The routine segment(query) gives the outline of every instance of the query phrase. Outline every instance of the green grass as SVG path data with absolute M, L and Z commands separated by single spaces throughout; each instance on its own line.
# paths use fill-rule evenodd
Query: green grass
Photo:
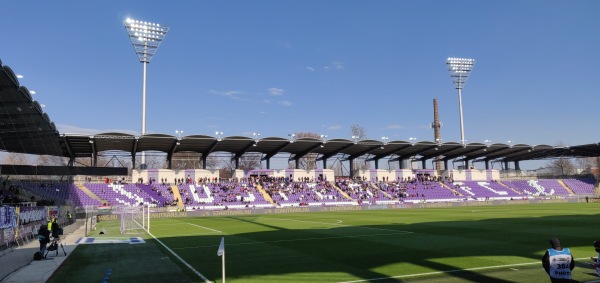
M 548 278 L 539 263 L 551 237 L 558 236 L 564 245 L 571 248 L 575 258 L 588 258 L 595 254 L 590 244 L 600 236 L 597 226 L 600 219 L 600 207 L 596 204 L 551 204 L 361 211 L 193 218 L 152 219 L 151 233 L 207 278 L 217 282 L 221 282 L 221 258 L 216 255 L 221 237 L 225 236 L 227 282 L 345 282 L 349 281 L 376 282 L 549 282 Z M 55 282 L 83 282 L 83 276 L 103 274 L 109 265 L 113 270 L 109 282 L 203 282 L 156 242 L 150 241 L 144 245 L 83 245 L 78 247 L 68 259 L 67 263 L 53 278 Z M 598 279 L 584 263 L 591 260 L 582 259 L 574 271 L 574 278 L 582 281 Z M 117 222 L 101 222 L 99 226 L 106 225 L 114 227 Z M 512 265 L 507 267 L 487 268 L 504 265 Z

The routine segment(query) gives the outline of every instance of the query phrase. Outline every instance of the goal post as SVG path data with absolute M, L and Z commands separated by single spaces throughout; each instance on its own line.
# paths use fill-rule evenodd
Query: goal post
M 118 213 L 120 214 L 120 230 L 122 234 L 137 234 L 145 232 L 149 232 L 150 218 L 150 211 L 149 207 L 143 206 L 121 206 Z

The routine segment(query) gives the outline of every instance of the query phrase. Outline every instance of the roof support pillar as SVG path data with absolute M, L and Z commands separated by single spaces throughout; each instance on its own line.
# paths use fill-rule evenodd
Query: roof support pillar
M 349 171 L 350 169 L 349 176 L 351 180 L 354 176 L 354 159 L 348 159 L 349 163 Z
M 202 165 L 202 169 L 206 169 L 207 167 L 207 155 L 202 154 L 201 159 Z
M 424 159 L 421 160 L 422 164 L 422 169 L 426 169 L 426 160 Z
M 327 158 L 325 158 L 321 161 L 323 161 L 323 169 L 326 169 L 327 167 Z
M 235 162 L 235 169 L 239 169 L 239 157 L 235 157 L 237 158 L 234 158 Z
M 449 166 L 448 168 L 448 160 L 446 159 L 444 159 L 444 169 L 447 170 L 448 170 Z
M 379 159 L 375 159 L 374 162 L 375 168 L 376 170 L 379 169 Z
M 514 161 L 515 170 L 519 170 L 518 171 L 522 169 L 520 169 L 520 165 L 519 161 Z
M 270 158 L 267 158 L 266 161 L 266 169 L 271 169 L 270 166 Z
M 509 169 L 509 165 L 508 161 L 504 160 L 504 170 L 508 170 Z

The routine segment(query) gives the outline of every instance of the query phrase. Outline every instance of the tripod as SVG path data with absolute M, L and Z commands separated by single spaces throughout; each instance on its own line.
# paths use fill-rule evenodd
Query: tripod
M 48 255 L 50 251 L 54 251 L 56 252 L 55 256 L 58 256 L 59 253 L 58 248 L 60 246 L 64 254 L 65 257 L 67 254 L 62 243 L 61 242 L 60 237 L 53 237 L 51 242 L 47 249 L 46 253 L 44 256 L 45 259 L 47 255 Z

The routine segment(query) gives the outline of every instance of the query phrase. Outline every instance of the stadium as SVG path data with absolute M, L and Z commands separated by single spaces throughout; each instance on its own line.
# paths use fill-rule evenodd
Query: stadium
M 10 67 L 3 65 L 1 74 L 3 111 L 2 147 L 8 152 L 67 157 L 71 166 L 2 165 L 4 200 L 6 205 L 17 205 L 22 207 L 4 206 L 3 221 L 2 245 L 7 249 L 23 245 L 34 237 L 39 227 L 52 215 L 56 215 L 62 225 L 68 225 L 67 212 L 74 211 L 77 224 L 86 226 L 86 239 L 102 239 L 101 231 L 113 238 L 134 234 L 149 241 L 154 238 L 155 251 L 175 262 L 172 268 L 186 275 L 184 282 L 218 281 L 218 259 L 207 260 L 208 255 L 215 255 L 220 237 L 227 239 L 231 280 L 245 282 L 298 282 L 302 280 L 332 282 L 404 281 L 409 277 L 455 275 L 463 268 L 465 273 L 455 278 L 475 281 L 490 280 L 485 272 L 475 275 L 476 270 L 527 268 L 532 262 L 518 257 L 500 261 L 470 263 L 483 255 L 467 255 L 467 262 L 452 266 L 440 263 L 426 268 L 414 268 L 410 274 L 367 272 L 370 268 L 357 263 L 351 275 L 337 275 L 336 267 L 368 256 L 383 257 L 392 265 L 397 264 L 385 246 L 377 246 L 367 253 L 355 254 L 365 243 L 395 241 L 401 236 L 411 237 L 425 227 L 409 227 L 417 224 L 397 223 L 395 217 L 415 217 L 416 222 L 424 221 L 421 214 L 440 213 L 462 214 L 470 212 L 477 215 L 472 221 L 464 219 L 452 225 L 467 226 L 470 221 L 496 222 L 496 229 L 506 229 L 514 220 L 520 228 L 532 219 L 518 219 L 532 211 L 539 211 L 538 217 L 550 217 L 556 222 L 577 217 L 569 226 L 594 217 L 596 208 L 587 202 L 598 202 L 598 181 L 594 178 L 529 179 L 500 179 L 499 169 L 426 169 L 427 159 L 445 156 L 441 163 L 460 157 L 471 160 L 486 156 L 486 160 L 499 159 L 507 163 L 530 159 L 558 157 L 600 157 L 600 145 L 592 144 L 560 148 L 544 146 L 493 144 L 473 144 L 397 141 L 300 139 L 231 137 L 148 135 L 138 137 L 121 133 L 109 133 L 90 136 L 60 134 L 36 101 L 32 100 L 26 87 L 20 85 Z M 221 178 L 219 170 L 201 169 L 134 169 L 130 175 L 125 168 L 72 166 L 76 157 L 97 158 L 97 154 L 104 151 L 130 151 L 135 163 L 136 154 L 143 151 L 161 151 L 172 157 L 178 151 L 194 151 L 208 157 L 211 152 L 227 151 L 238 158 L 249 152 L 259 152 L 268 158 L 282 151 L 291 153 L 295 164 L 309 153 L 316 153 L 325 168 L 328 157 L 341 153 L 346 155 L 351 167 L 353 159 L 369 154 L 376 160 L 390 155 L 420 157 L 423 169 L 404 169 L 400 158 L 400 169 L 351 170 L 357 175 L 336 176 L 333 169 L 282 169 L 236 169 L 231 178 Z M 323 269 L 316 265 L 305 271 L 277 267 L 273 275 L 268 272 L 281 259 L 292 260 L 282 265 L 307 265 L 306 258 L 295 259 L 292 251 L 269 251 L 278 254 L 257 275 L 235 265 L 248 265 L 243 261 L 260 253 L 251 243 L 276 246 L 268 249 L 279 249 L 278 243 L 309 245 L 331 256 L 328 262 L 340 257 L 340 261 Z M 66 261 L 53 280 L 60 282 L 78 282 L 83 279 L 61 274 L 102 267 L 97 262 L 87 267 Z M 145 274 L 119 274 L 119 263 L 110 269 L 111 281 L 124 282 L 141 277 L 148 281 Z M 505 209 L 509 204 L 520 204 L 517 219 L 505 218 L 515 208 Z M 178 278 L 182 275 L 165 271 L 158 278 Z M 73 252 L 72 257 L 98 253 L 95 246 L 92 251 Z M 550 238 L 556 231 L 538 231 L 537 237 Z M 441 224 L 455 217 L 430 216 Z M 46 201 L 47 207 L 28 201 L 29 197 Z M 563 216 L 574 208 L 585 215 Z M 107 248 L 103 252 L 120 254 L 121 248 Z M 504 211 L 491 219 L 477 218 Z M 97 281 L 104 279 L 102 271 L 89 272 L 98 274 Z M 160 234 L 177 229 L 183 234 Z M 566 209 L 559 216 L 548 211 Z M 197 276 L 186 274 L 188 265 Z M 491 230 L 483 235 L 498 234 L 498 230 Z M 207 266 L 207 270 L 198 271 L 199 266 Z M 254 232 L 244 235 L 245 228 Z M 363 263 L 372 265 L 374 258 Z M 90 278 L 87 272 L 79 276 Z
M 598 282 L 591 257 L 598 257 L 591 244 L 598 239 L 600 142 L 566 146 L 541 144 L 469 142 L 464 138 L 462 108 L 460 104 L 461 139 L 455 142 L 442 140 L 436 99 L 434 103 L 433 140 L 371 139 L 359 134 L 346 138 L 299 131 L 285 136 L 264 136 L 254 133 L 227 136 L 217 130 L 214 135 L 150 133 L 146 130 L 146 66 L 169 29 L 162 25 L 128 19 L 123 22 L 140 61 L 144 66 L 142 134 L 115 131 L 90 134 L 61 132 L 40 103 L 13 69 L 0 61 L 0 152 L 22 162 L 0 164 L 2 186 L 0 202 L 0 282 L 424 282 L 549 282 L 540 260 L 555 236 L 572 252 L 575 263 L 573 278 L 582 282 Z M 475 60 L 448 57 L 446 64 L 459 96 Z M 578 160 L 588 161 L 586 170 L 530 171 L 521 169 L 523 162 L 552 162 L 562 165 Z M 61 227 L 43 258 L 34 260 L 42 229 L 55 221 Z

